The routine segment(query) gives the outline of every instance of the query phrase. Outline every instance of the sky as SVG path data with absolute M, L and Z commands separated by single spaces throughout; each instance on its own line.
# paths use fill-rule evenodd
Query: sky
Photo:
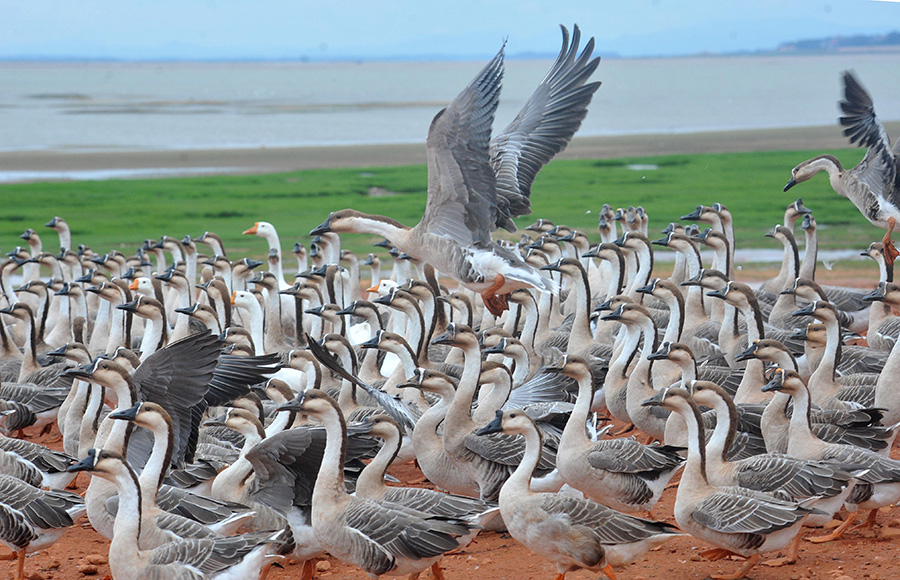
M 558 25 L 578 23 L 586 34 L 596 37 L 598 54 L 631 57 L 734 52 L 772 49 L 782 42 L 839 35 L 880 34 L 900 29 L 900 2 L 864 0 L 456 0 L 441 2 L 425 0 L 0 0 L 0 59 L 33 58 L 43 59 L 206 60 L 286 59 L 290 60 L 483 58 L 494 53 L 505 38 L 509 40 L 507 55 L 554 54 L 559 45 Z

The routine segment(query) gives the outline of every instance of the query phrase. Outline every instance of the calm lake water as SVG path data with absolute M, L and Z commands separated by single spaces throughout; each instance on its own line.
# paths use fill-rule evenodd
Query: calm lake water
M 466 85 L 482 66 L 481 62 L 395 63 L 161 63 L 0 63 L 0 150 L 121 150 L 219 148 L 423 142 L 432 117 Z M 593 78 L 603 81 L 579 134 L 592 135 L 705 131 L 835 124 L 841 92 L 840 71 L 853 68 L 873 96 L 879 116 L 886 121 L 900 119 L 900 53 L 814 56 L 704 57 L 669 59 L 604 60 Z M 510 122 L 548 68 L 551 61 L 508 61 L 496 126 Z

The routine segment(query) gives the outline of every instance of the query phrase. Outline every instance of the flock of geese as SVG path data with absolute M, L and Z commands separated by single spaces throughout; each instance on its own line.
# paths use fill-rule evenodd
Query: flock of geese
M 785 249 L 780 273 L 756 289 L 735 280 L 733 216 L 722 203 L 699 207 L 680 219 L 708 227 L 670 223 L 654 241 L 645 209 L 601 207 L 598 245 L 583 232 L 538 219 L 517 244 L 493 242 L 490 232 L 527 212 L 533 178 L 575 133 L 599 84 L 586 82 L 598 65 L 591 38 L 580 52 L 577 26 L 571 38 L 564 27 L 560 56 L 512 124 L 490 138 L 503 70 L 502 50 L 433 122 L 428 137 L 428 203 L 422 221 L 412 229 L 386 217 L 341 209 L 316 228 L 310 250 L 296 244 L 297 281 L 287 282 L 279 235 L 264 221 L 243 232 L 268 241 L 268 259 L 230 261 L 218 235 L 149 240 L 132 256 L 74 245 L 67 222 L 58 216 L 45 225 L 59 234 L 60 253 L 45 252 L 38 232 L 28 229 L 0 267 L 0 427 L 8 436 L 0 436 L 0 539 L 18 561 L 18 580 L 24 579 L 25 554 L 47 548 L 86 512 L 94 531 L 110 539 L 109 564 L 114 579 L 257 578 L 284 555 L 302 563 L 301 579 L 313 578 L 316 559 L 328 554 L 376 577 L 441 573 L 441 556 L 467 546 L 482 529 L 504 530 L 531 551 L 557 564 L 557 580 L 582 567 L 608 575 L 675 535 L 688 534 L 712 546 L 705 557 L 746 557 L 740 570 L 716 578 L 741 578 L 768 552 L 784 552 L 770 566 L 798 560 L 802 526 L 824 526 L 846 509 L 838 528 L 806 538 L 816 543 L 838 539 L 867 511 L 866 526 L 874 525 L 879 508 L 900 502 L 900 462 L 889 458 L 900 417 L 900 392 L 891 381 L 899 370 L 900 288 L 892 282 L 894 251 L 888 235 L 862 253 L 879 264 L 880 279 L 870 293 L 816 283 L 817 227 L 800 198 L 787 206 L 783 222 L 766 234 Z M 838 192 L 862 203 L 870 220 L 892 226 L 898 160 L 863 88 L 846 74 L 845 127 L 870 150 L 861 165 L 846 171 L 828 155 L 795 167 L 789 187 L 825 169 Z M 377 233 L 393 258 L 389 275 L 375 253 L 363 260 L 341 247 L 340 233 Z M 389 465 L 412 461 L 439 491 L 385 484 Z M 673 525 L 647 518 L 666 488 L 678 476 Z M 665 246 L 677 256 L 671 277 L 654 277 L 654 246 Z M 56 424 L 64 451 L 53 451 L 22 437 L 25 429 L 46 434 Z M 83 498 L 65 489 L 82 470 L 92 475 Z M 798 221 L 806 242 L 802 259 L 794 232 Z M 453 279 L 456 292 L 441 284 L 440 274 Z M 865 333 L 867 346 L 847 345 Z

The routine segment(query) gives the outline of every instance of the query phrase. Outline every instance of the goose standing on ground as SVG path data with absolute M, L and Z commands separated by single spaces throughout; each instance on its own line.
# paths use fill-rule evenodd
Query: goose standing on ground
M 876 116 L 872 99 L 853 74 L 848 71 L 843 73 L 844 99 L 839 103 L 844 114 L 840 119 L 840 124 L 845 127 L 844 135 L 849 137 L 851 142 L 869 148 L 863 160 L 853 168 L 845 170 L 838 159 L 831 155 L 823 154 L 801 163 L 792 170 L 792 177 L 784 188 L 785 192 L 797 183 L 807 180 L 820 171 L 827 171 L 832 188 L 840 195 L 849 199 L 873 225 L 888 230 L 883 239 L 886 261 L 891 265 L 900 254 L 891 240 L 891 234 L 900 216 L 900 141 L 891 148 L 890 138 L 881 122 Z
M 347 431 L 342 412 L 335 402 L 323 392 L 313 390 L 302 393 L 298 398 L 278 408 L 306 413 L 321 420 L 326 429 L 326 446 L 312 496 L 312 526 L 316 536 L 331 555 L 343 561 L 360 567 L 372 577 L 388 574 L 394 576 L 418 573 L 435 563 L 447 552 L 460 546 L 460 538 L 470 535 L 472 526 L 454 519 L 413 511 L 397 506 L 349 495 L 344 486 L 343 465 L 347 442 Z
M 557 493 L 533 491 L 531 481 L 539 461 L 542 447 L 540 431 L 523 410 L 498 411 L 494 421 L 477 431 L 480 436 L 498 432 L 523 435 L 526 442 L 525 454 L 516 470 L 503 485 L 499 495 L 501 515 L 509 534 L 532 551 L 557 563 L 558 574 L 555 580 L 564 580 L 566 572 L 583 568 L 604 572 L 610 580 L 615 580 L 616 576 L 613 567 L 630 563 L 650 549 L 679 533 L 676 528 L 663 522 L 655 522 L 620 513 L 608 507 L 590 500 Z
M 781 549 L 788 545 L 799 532 L 803 523 L 812 510 L 796 502 L 780 500 L 773 495 L 738 487 L 721 487 L 713 485 L 708 478 L 705 446 L 701 443 L 705 437 L 699 409 L 685 389 L 669 387 L 643 403 L 649 406 L 663 406 L 682 415 L 688 430 L 688 456 L 679 485 L 674 508 L 675 518 L 680 528 L 695 537 L 719 547 L 700 554 L 714 561 L 733 554 L 747 557 L 746 565 L 734 574 L 710 576 L 720 580 L 738 580 L 759 562 L 761 553 Z
M 151 550 L 142 550 L 139 545 L 141 529 L 141 494 L 136 474 L 120 454 L 92 448 L 85 459 L 70 468 L 71 472 L 87 471 L 116 485 L 119 498 L 119 511 L 115 520 L 113 537 L 109 549 L 110 571 L 117 580 L 147 580 L 161 578 L 173 580 L 241 580 L 258 577 L 262 567 L 272 546 L 281 541 L 284 532 L 248 534 L 242 536 L 189 540 L 168 543 Z
M 386 238 L 401 251 L 426 262 L 480 294 L 491 313 L 498 317 L 507 307 L 507 295 L 516 288 L 533 287 L 546 291 L 555 290 L 554 285 L 514 252 L 492 241 L 490 233 L 499 227 L 516 231 L 512 218 L 529 213 L 531 185 L 539 169 L 565 147 L 587 114 L 587 107 L 600 82 L 584 84 L 599 64 L 599 58 L 590 59 L 595 42 L 591 38 L 579 55 L 580 31 L 576 25 L 570 45 L 568 31 L 563 27 L 563 47 L 550 71 L 529 99 L 514 121 L 500 134 L 490 140 L 490 129 L 498 102 L 503 66 L 502 49 L 467 88 L 432 121 L 427 140 L 429 184 L 425 214 L 417 226 L 409 228 L 390 218 L 365 214 L 350 209 L 333 212 L 311 235 L 332 231 L 378 234 Z

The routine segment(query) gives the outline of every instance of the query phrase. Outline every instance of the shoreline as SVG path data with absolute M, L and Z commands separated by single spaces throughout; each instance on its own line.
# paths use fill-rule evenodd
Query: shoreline
M 259 148 L 75 152 L 53 151 L 0 151 L 0 183 L 96 179 L 135 178 L 289 172 L 298 170 L 422 164 L 426 162 L 425 148 L 423 143 Z M 576 137 L 558 159 L 596 159 L 675 154 L 720 153 L 783 150 L 821 150 L 851 147 L 838 125 L 825 126 L 684 133 Z M 889 134 L 896 135 L 900 130 L 900 121 L 884 123 Z

